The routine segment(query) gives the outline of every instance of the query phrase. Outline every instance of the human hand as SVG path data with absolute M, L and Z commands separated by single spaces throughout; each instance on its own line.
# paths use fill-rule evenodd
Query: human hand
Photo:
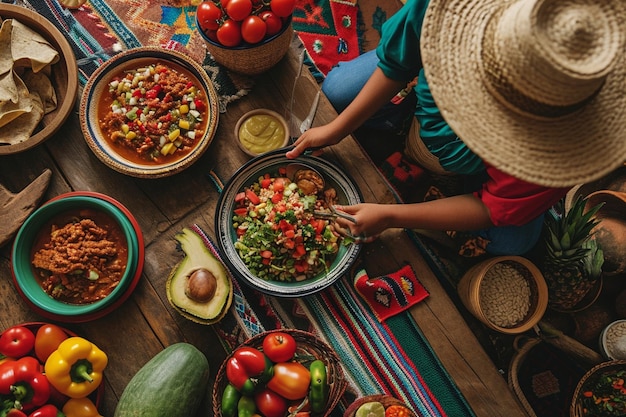
M 341 217 L 336 218 L 336 222 L 338 232 L 344 235 L 354 237 L 359 242 L 370 242 L 376 239 L 380 233 L 389 227 L 382 205 L 369 203 L 355 204 L 357 205 L 345 206 L 335 205 L 335 210 L 348 214 L 354 218 L 354 222 Z
M 308 149 L 318 149 L 338 143 L 342 138 L 335 135 L 333 129 L 328 125 L 321 126 L 312 128 L 306 131 L 296 140 L 294 148 L 290 150 L 286 153 L 286 157 L 290 159 L 296 158 L 302 154 Z

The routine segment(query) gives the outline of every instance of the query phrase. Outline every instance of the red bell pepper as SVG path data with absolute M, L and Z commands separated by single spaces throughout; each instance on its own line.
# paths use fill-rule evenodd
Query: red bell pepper
M 51 404 L 46 404 L 31 413 L 28 417 L 63 417 L 65 416 L 55 405 Z
M 13 403 L 13 407 L 19 410 L 31 410 L 46 403 L 50 396 L 50 386 L 46 376 L 42 374 L 40 362 L 34 357 L 27 356 L 14 361 L 10 361 L 0 364 L 0 394 L 8 396 Z
M 226 376 L 230 383 L 240 392 L 244 395 L 251 395 L 255 390 L 259 383 L 263 383 L 270 379 L 272 375 L 272 363 L 263 352 L 255 348 L 244 346 L 236 349 L 226 365 Z

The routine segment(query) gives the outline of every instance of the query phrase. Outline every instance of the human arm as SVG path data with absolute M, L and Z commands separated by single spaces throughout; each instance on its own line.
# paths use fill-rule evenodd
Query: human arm
M 295 143 L 295 147 L 286 154 L 287 158 L 295 158 L 302 154 L 306 149 L 323 147 L 339 143 L 342 139 L 350 134 L 368 119 L 381 107 L 386 103 L 406 85 L 406 81 L 398 81 L 389 78 L 377 67 L 361 91 L 346 109 L 342 112 L 332 121 L 326 125 L 309 129 L 302 134 Z
M 493 226 L 490 218 L 489 211 L 482 201 L 472 194 L 465 194 L 421 203 L 403 204 L 379 204 L 365 203 L 349 206 L 337 206 L 337 209 L 352 215 L 356 221 L 356 225 L 342 218 L 337 219 L 338 225 L 345 229 L 349 228 L 351 233 L 355 236 L 374 236 L 389 228 L 396 228 L 467 231 L 484 229 Z

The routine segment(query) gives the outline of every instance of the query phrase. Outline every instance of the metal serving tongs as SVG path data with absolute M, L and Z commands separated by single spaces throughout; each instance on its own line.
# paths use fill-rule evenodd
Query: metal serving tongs
M 312 213 L 315 217 L 320 218 L 331 220 L 335 220 L 339 217 L 347 220 L 355 224 L 356 224 L 356 219 L 352 216 L 344 212 L 336 210 L 335 205 L 329 205 L 330 213 L 328 212 L 316 210 Z

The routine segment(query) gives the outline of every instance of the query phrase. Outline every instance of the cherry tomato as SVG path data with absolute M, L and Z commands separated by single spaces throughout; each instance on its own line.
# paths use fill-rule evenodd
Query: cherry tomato
M 265 355 L 272 361 L 276 363 L 281 362 L 286 362 L 292 359 L 296 351 L 297 344 L 294 338 L 289 333 L 283 332 L 272 332 L 265 337 L 262 344 Z
M 295 8 L 295 0 L 271 0 L 270 5 L 271 10 L 279 17 L 286 17 L 292 14 Z
M 310 382 L 310 372 L 305 366 L 298 362 L 281 362 L 274 365 L 273 370 L 274 374 L 267 384 L 267 387 L 278 394 L 289 400 L 296 400 L 304 398 L 308 393 Z
M 243 40 L 249 43 L 254 44 L 260 42 L 265 37 L 267 26 L 263 20 L 258 16 L 251 15 L 244 19 L 241 23 L 241 32 Z
M 233 20 L 229 19 L 224 22 L 217 31 L 216 34 L 219 43 L 225 46 L 229 47 L 233 47 L 237 46 L 241 43 L 242 39 L 240 27 L 239 23 Z
M 265 21 L 267 28 L 267 36 L 272 36 L 278 33 L 282 28 L 283 24 L 281 19 L 275 13 L 270 10 L 265 10 L 259 14 L 259 17 Z
M 20 326 L 15 326 L 5 331 L 0 337 L 0 353 L 6 356 L 16 358 L 20 358 L 28 354 L 33 349 L 35 342 L 35 335 L 30 329 Z
M 269 389 L 265 388 L 255 394 L 254 400 L 259 412 L 265 417 L 282 417 L 286 415 L 288 406 L 287 401 L 283 397 Z
M 69 337 L 68 336 L 63 329 L 56 325 L 52 324 L 45 324 L 38 329 L 35 336 L 35 342 L 34 344 L 35 354 L 40 361 L 44 363 L 53 351 L 54 352 L 62 342 Z
M 252 10 L 252 4 L 251 0 L 230 0 L 225 8 L 226 12 L 231 19 L 237 21 L 241 21 L 251 14 Z
M 208 30 L 217 30 L 219 27 L 219 22 L 222 17 L 222 11 L 216 4 L 209 0 L 201 2 L 197 9 L 196 14 L 198 22 L 204 33 Z

